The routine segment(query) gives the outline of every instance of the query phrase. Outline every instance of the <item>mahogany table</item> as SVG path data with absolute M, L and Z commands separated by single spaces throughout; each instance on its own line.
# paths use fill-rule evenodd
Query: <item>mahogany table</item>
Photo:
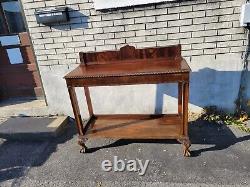
M 87 148 L 85 143 L 88 138 L 100 137 L 109 138 L 136 139 L 176 139 L 183 144 L 184 156 L 190 156 L 189 148 L 191 144 L 189 140 L 188 131 L 188 109 L 189 87 L 189 74 L 191 70 L 187 63 L 181 56 L 181 45 L 167 47 L 139 49 L 129 46 L 122 47 L 119 51 L 113 51 L 86 53 L 80 53 L 80 58 L 81 62 L 80 66 L 65 76 L 66 81 L 71 101 L 76 122 L 77 129 L 79 134 L 78 143 L 81 147 L 81 152 L 85 152 Z M 104 115 L 94 114 L 90 96 L 89 87 L 96 86 L 113 86 L 139 84 L 156 84 L 159 83 L 178 83 L 178 114 L 150 114 L 146 115 L 142 114 L 134 114 Z M 84 124 L 81 118 L 80 111 L 75 91 L 75 87 L 84 87 L 85 94 L 90 117 Z

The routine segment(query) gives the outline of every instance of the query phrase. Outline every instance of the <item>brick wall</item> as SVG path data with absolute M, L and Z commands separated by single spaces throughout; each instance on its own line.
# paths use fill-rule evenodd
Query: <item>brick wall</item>
M 82 51 L 86 52 L 91 51 L 117 50 L 122 46 L 126 44 L 134 45 L 138 48 L 170 45 L 179 43 L 182 44 L 182 53 L 189 63 L 193 70 L 199 72 L 201 69 L 208 68 L 217 72 L 226 70 L 240 73 L 241 67 L 240 58 L 245 48 L 245 30 L 239 26 L 240 9 L 244 0 L 191 0 L 178 3 L 168 2 L 164 3 L 112 10 L 101 12 L 94 9 L 92 0 L 53 0 L 49 1 L 33 0 L 21 0 L 29 29 L 42 78 L 49 104 L 54 102 L 55 95 L 51 90 L 51 85 L 49 75 L 57 80 L 60 87 L 65 94 L 62 98 L 66 98 L 65 84 L 60 78 L 79 63 L 78 53 Z M 66 24 L 54 25 L 50 27 L 43 25 L 37 25 L 34 13 L 36 9 L 54 7 L 56 6 L 66 6 L 70 8 L 70 22 Z M 222 104 L 218 100 L 212 101 L 214 92 L 204 97 L 194 94 L 202 87 L 196 88 L 199 83 L 192 79 L 194 84 L 193 88 L 193 97 L 199 97 L 194 99 L 193 105 L 200 107 L 213 104 L 227 108 L 232 109 L 238 86 L 238 81 L 232 87 L 228 88 L 224 85 L 227 91 L 234 89 L 234 95 L 228 95 L 230 104 Z M 59 105 L 57 109 L 63 110 Z M 238 80 L 238 76 L 233 78 Z M 223 82 L 218 82 L 218 84 L 223 84 Z M 196 74 L 192 77 L 196 78 Z

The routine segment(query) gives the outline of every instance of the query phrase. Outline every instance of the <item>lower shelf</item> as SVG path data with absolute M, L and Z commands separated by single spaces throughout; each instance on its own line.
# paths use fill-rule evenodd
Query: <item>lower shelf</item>
M 160 115 L 136 115 L 93 115 L 87 122 L 85 126 L 84 133 L 84 137 L 89 137 L 87 138 L 94 137 L 113 138 L 136 139 L 175 139 L 181 136 L 182 132 L 182 117 L 176 114 Z

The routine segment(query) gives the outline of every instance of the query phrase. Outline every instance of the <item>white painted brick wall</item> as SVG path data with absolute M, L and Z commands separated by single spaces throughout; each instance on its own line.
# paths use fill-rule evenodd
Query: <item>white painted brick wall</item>
M 221 55 L 233 54 L 241 56 L 244 50 L 244 41 L 246 37 L 245 30 L 239 26 L 240 7 L 246 1 L 242 0 L 194 0 L 178 2 L 169 2 L 157 4 L 117 9 L 118 10 L 97 11 L 93 8 L 93 4 L 92 0 L 50 0 L 46 1 L 34 0 L 21 0 L 23 5 L 31 36 L 39 66 L 55 66 L 72 67 L 79 63 L 78 53 L 81 51 L 88 52 L 96 51 L 117 50 L 126 44 L 134 45 L 138 48 L 172 45 L 177 43 L 183 44 L 182 53 L 188 61 L 192 62 L 192 59 L 203 59 L 207 56 L 215 60 Z M 54 6 L 68 6 L 70 9 L 70 14 L 71 22 L 59 25 L 47 26 L 37 24 L 34 13 L 39 8 L 53 7 Z
M 124 8 L 116 10 L 110 10 L 105 12 L 97 11 L 93 8 L 92 0 L 53 0 L 42 2 L 39 0 L 22 0 L 25 13 L 32 39 L 37 56 L 49 55 L 38 50 L 60 49 L 55 52 L 61 54 L 63 50 L 68 51 L 74 51 L 75 47 L 79 52 L 81 47 L 89 47 L 90 51 L 105 49 L 105 45 L 109 45 L 108 49 L 117 49 L 120 44 L 126 43 L 135 44 L 136 46 L 151 45 L 155 44 L 160 46 L 179 43 L 183 44 L 194 43 L 193 47 L 199 46 L 199 49 L 216 48 L 213 50 L 203 50 L 203 53 L 197 52 L 186 52 L 183 54 L 191 54 L 196 56 L 214 52 L 215 55 L 229 51 L 239 53 L 243 52 L 242 44 L 245 37 L 244 29 L 240 28 L 238 23 L 239 17 L 239 9 L 244 0 L 212 0 L 190 1 L 178 3 L 174 2 L 143 6 L 131 8 Z M 71 21 L 63 25 L 50 26 L 38 25 L 35 20 L 34 11 L 40 8 L 53 7 L 55 6 L 67 6 L 71 9 L 70 13 Z M 36 45 L 45 43 L 44 47 Z M 183 51 L 190 50 L 187 48 L 183 49 Z M 144 37 L 149 35 L 151 37 Z

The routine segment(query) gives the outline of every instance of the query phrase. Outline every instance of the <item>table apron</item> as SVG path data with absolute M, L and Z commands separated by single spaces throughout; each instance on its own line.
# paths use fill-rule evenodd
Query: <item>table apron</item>
M 81 78 L 67 78 L 66 81 L 68 86 L 76 87 L 91 86 L 112 86 L 125 85 L 146 84 L 170 83 L 185 82 L 189 82 L 189 73 L 184 73 L 176 74 L 177 73 L 169 75 L 153 75 L 137 76 L 133 76 L 113 77 L 109 77 Z

